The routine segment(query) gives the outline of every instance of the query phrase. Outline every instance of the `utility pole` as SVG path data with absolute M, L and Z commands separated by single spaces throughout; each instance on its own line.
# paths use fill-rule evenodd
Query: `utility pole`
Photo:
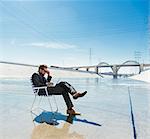
M 98 64 L 101 63 L 101 58 L 98 59 Z M 100 70 L 100 74 L 101 72 L 101 68 L 99 68 Z
M 150 17 L 148 15 L 148 25 L 147 23 L 148 27 L 147 26 L 148 29 L 148 61 L 150 64 Z M 149 11 L 149 13 L 150 13 L 150 12 Z
M 149 59 L 149 64 L 150 62 L 150 47 L 149 45 L 148 51 Z M 150 42 L 149 43 L 150 45 Z
M 139 51 L 135 51 L 134 54 L 135 61 L 139 62 L 140 64 L 141 56 L 141 52 Z
M 90 47 L 89 56 L 89 64 L 92 65 L 92 51 Z
M 150 61 L 150 17 L 148 17 L 148 53 L 149 63 Z

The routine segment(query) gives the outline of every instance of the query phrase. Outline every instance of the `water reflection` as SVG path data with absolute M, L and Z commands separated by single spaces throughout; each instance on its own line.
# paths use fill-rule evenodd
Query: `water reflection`
M 72 126 L 71 122 L 72 123 L 74 117 L 70 116 L 68 116 L 66 121 L 63 125 L 62 127 L 55 126 L 44 123 L 37 126 L 35 126 L 35 128 L 33 130 L 31 137 L 31 139 L 84 139 L 86 138 L 82 135 L 74 131 L 72 132 L 70 131 L 70 127 Z
M 95 78 L 95 84 L 98 85 L 101 80 L 100 78 Z

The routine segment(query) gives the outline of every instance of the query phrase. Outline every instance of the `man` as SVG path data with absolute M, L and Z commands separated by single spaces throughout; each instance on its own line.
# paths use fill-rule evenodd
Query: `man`
M 72 95 L 73 99 L 79 99 L 77 98 L 82 97 L 88 92 L 86 91 L 82 93 L 77 92 L 74 88 L 74 87 L 69 84 L 70 83 L 65 82 L 61 82 L 59 83 L 54 86 L 49 87 L 49 86 L 47 87 L 48 93 L 48 95 L 62 95 L 64 99 L 67 106 L 67 114 L 72 115 L 80 115 L 78 112 L 77 114 L 73 108 L 73 105 L 69 95 L 70 94 Z M 51 74 L 50 76 L 50 71 L 48 70 L 47 65 L 40 65 L 38 71 L 38 73 L 35 73 L 33 74 L 31 79 L 34 87 L 48 86 L 47 85 L 48 82 L 49 84 L 52 78 Z M 44 89 L 40 89 L 39 93 L 37 94 L 40 95 L 46 95 L 46 93 Z M 48 75 L 46 80 L 45 76 L 46 73 Z

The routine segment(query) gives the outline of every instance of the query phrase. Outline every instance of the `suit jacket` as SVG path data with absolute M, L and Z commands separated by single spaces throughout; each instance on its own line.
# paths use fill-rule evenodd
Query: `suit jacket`
M 39 87 L 48 85 L 46 83 L 51 81 L 52 77 L 50 76 L 47 77 L 47 80 L 43 75 L 35 73 L 34 73 L 31 78 L 32 82 L 34 87 Z
M 32 84 L 34 87 L 38 87 L 47 86 L 47 84 L 45 83 L 50 82 L 52 77 L 50 76 L 47 77 L 47 80 L 43 75 L 36 73 L 34 73 L 31 78 Z M 46 95 L 45 89 L 40 89 L 38 95 Z

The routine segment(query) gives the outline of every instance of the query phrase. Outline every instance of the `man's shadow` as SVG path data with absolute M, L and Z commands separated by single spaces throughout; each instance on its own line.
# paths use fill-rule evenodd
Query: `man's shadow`
M 74 116 L 68 116 L 66 120 L 66 121 L 61 128 L 59 128 L 56 126 L 55 126 L 45 123 L 40 124 L 34 128 L 31 136 L 31 139 L 61 139 L 59 138 L 64 139 L 84 139 L 86 138 L 82 135 L 74 131 L 75 132 L 70 132 L 69 129 L 73 121 Z
M 64 115 L 58 112 L 56 113 L 45 111 L 43 111 L 43 112 L 34 118 L 33 121 L 39 123 L 46 123 L 50 125 L 57 125 L 60 123 L 57 121 L 65 121 L 70 123 L 73 124 L 73 122 L 78 121 L 76 122 L 81 122 L 87 124 L 89 124 L 95 126 L 100 126 L 98 127 L 102 126 L 101 124 L 91 121 L 84 119 L 80 119 L 75 116 L 71 115 L 67 116 L 68 115 Z

